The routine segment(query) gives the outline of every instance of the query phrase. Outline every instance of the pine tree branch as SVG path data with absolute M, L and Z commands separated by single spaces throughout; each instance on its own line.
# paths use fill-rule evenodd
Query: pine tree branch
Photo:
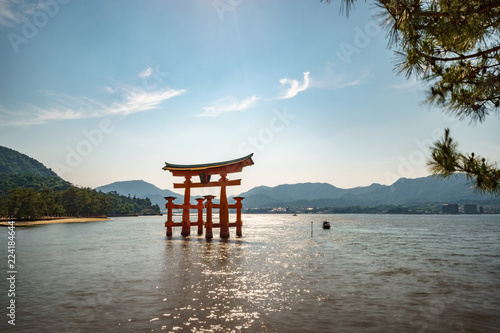
M 349 17 L 349 12 L 351 8 L 351 6 L 354 7 L 354 2 L 358 0 L 342 0 L 341 6 L 340 8 L 340 12 L 343 13 L 345 8 L 346 16 L 347 17 Z M 325 1 L 327 4 L 331 3 L 331 0 L 319 0 L 322 2 Z M 365 1 L 366 3 L 366 0 Z
M 489 163 L 483 158 L 472 153 L 469 155 L 464 155 L 457 150 L 457 143 L 450 137 L 448 128 L 446 128 L 444 138 L 435 142 L 433 147 L 431 147 L 432 153 L 432 160 L 427 162 L 430 172 L 435 176 L 443 178 L 447 178 L 456 173 L 465 173 L 468 178 L 474 181 L 474 187 L 483 193 L 489 193 L 496 196 L 500 196 L 500 171 L 495 164 Z
M 480 57 L 500 50 L 500 46 L 496 46 L 488 50 L 483 51 L 468 55 L 461 55 L 457 57 L 449 58 L 445 58 L 430 56 L 428 56 L 424 53 L 419 51 L 419 54 L 424 57 L 431 60 L 436 61 L 441 61 L 445 62 L 454 61 L 464 60 L 474 58 Z M 459 53 L 453 52 L 457 54 Z
M 461 17 L 466 16 L 474 14 L 481 14 L 493 9 L 500 8 L 500 1 L 495 2 L 489 5 L 486 5 L 477 9 L 472 9 L 462 12 L 459 11 L 458 13 Z M 423 11 L 418 11 L 420 12 L 415 12 L 416 15 L 424 17 L 439 18 L 459 17 L 458 16 L 458 15 L 454 13 L 441 12 Z

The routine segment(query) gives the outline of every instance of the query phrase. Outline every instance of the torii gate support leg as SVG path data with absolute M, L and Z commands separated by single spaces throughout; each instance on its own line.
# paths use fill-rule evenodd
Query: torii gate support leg
M 229 224 L 228 203 L 226 193 L 226 185 L 227 179 L 225 174 L 221 174 L 221 178 L 220 180 L 221 184 L 220 205 L 219 211 L 220 229 L 220 238 L 230 238 L 229 228 Z
M 236 201 L 236 233 L 237 237 L 241 237 L 242 235 L 242 220 L 241 215 L 242 205 L 241 201 L 245 198 L 243 197 L 234 197 L 234 198 Z
M 172 235 L 173 217 L 172 219 L 173 213 L 173 200 L 177 199 L 174 197 L 165 197 L 165 198 L 167 201 L 166 205 L 167 211 L 167 220 L 165 223 L 166 229 L 167 227 L 166 235 L 167 237 L 171 237 Z
M 189 236 L 190 234 L 190 207 L 191 209 L 190 200 L 190 196 L 191 176 L 185 176 L 185 183 L 184 181 L 185 187 L 184 201 L 183 208 L 182 228 L 181 235 L 184 236 Z
M 203 223 L 204 225 L 203 218 L 203 210 L 204 206 L 203 204 L 204 198 L 198 198 L 196 199 L 198 202 L 197 206 L 198 212 L 198 219 L 197 223 L 198 227 L 198 235 L 202 235 L 203 233 Z
M 208 239 L 212 239 L 213 237 L 212 224 L 212 209 L 213 205 L 212 200 L 216 197 L 211 195 L 206 195 L 208 196 L 203 196 L 207 199 L 206 206 L 206 225 L 205 238 Z

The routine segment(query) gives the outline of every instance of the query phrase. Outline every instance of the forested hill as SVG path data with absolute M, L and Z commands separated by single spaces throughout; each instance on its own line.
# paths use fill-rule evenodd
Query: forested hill
M 26 155 L 6 147 L 0 146 L 0 174 L 9 175 L 26 174 L 30 174 L 39 176 L 44 177 L 54 177 L 61 179 L 55 172 L 48 168 L 38 161 Z
M 134 215 L 140 214 L 147 215 L 160 213 L 159 205 L 153 205 L 148 198 L 141 199 L 133 197 L 120 195 L 116 192 L 110 193 L 103 193 L 87 188 L 79 188 L 64 180 L 43 164 L 32 158 L 11 149 L 0 146 L 0 217 L 27 220 L 38 219 L 42 217 L 71 216 Z
M 33 189 L 37 191 L 46 190 L 64 191 L 73 185 L 62 179 L 54 172 L 38 161 L 26 155 L 6 147 L 0 146 L 0 195 L 7 195 L 10 190 L 15 189 Z
M 33 189 L 37 191 L 46 190 L 63 191 L 67 189 L 73 185 L 59 177 L 46 177 L 35 174 L 23 173 L 19 174 L 10 175 L 0 174 L 0 195 L 7 195 L 9 191 L 16 188 L 19 189 Z

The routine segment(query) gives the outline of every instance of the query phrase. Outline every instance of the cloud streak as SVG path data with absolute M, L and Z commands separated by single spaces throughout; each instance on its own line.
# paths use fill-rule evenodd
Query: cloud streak
M 253 107 L 260 98 L 260 97 L 254 95 L 250 97 L 240 101 L 236 100 L 231 97 L 227 97 L 216 102 L 215 101 L 215 106 L 208 106 L 203 108 L 205 112 L 196 116 L 213 116 L 211 117 L 217 116 L 223 113 L 237 111 L 243 111 L 249 108 Z
M 56 121 L 78 119 L 102 117 L 116 115 L 125 115 L 157 109 L 167 100 L 183 94 L 187 90 L 181 89 L 175 89 L 167 88 L 154 91 L 144 91 L 143 89 L 127 87 L 119 89 L 122 96 L 121 100 L 105 103 L 90 98 L 78 96 L 71 96 L 66 94 L 50 91 L 42 91 L 42 94 L 50 98 L 51 104 L 46 107 L 40 107 L 28 104 L 23 111 L 19 111 L 13 112 L 0 107 L 0 127 L 11 126 L 15 126 L 38 125 Z
M 287 99 L 295 97 L 298 93 L 303 91 L 307 89 L 309 86 L 310 80 L 309 76 L 310 72 L 303 72 L 304 76 L 303 77 L 304 81 L 302 85 L 299 85 L 299 84 L 298 80 L 294 80 L 286 78 L 280 79 L 280 83 L 283 85 L 288 85 L 290 86 L 279 99 Z
M 13 27 L 18 24 L 20 24 L 25 16 L 32 15 L 35 11 L 40 5 L 32 2 L 20 0 L 0 0 L 0 26 Z
M 393 85 L 392 88 L 400 90 L 414 89 L 418 87 L 419 87 L 419 82 L 418 82 L 416 77 L 413 77 L 412 79 L 405 82 L 401 84 L 397 85 Z
M 138 77 L 141 78 L 146 78 L 151 76 L 153 72 L 153 71 L 152 67 L 149 67 L 147 68 L 138 74 Z
M 323 70 L 319 79 L 311 80 L 310 85 L 311 88 L 318 88 L 322 89 L 335 90 L 359 85 L 364 83 L 371 74 L 371 68 L 367 67 L 363 68 L 355 77 L 346 74 L 335 70 L 335 64 L 328 62 L 326 66 Z

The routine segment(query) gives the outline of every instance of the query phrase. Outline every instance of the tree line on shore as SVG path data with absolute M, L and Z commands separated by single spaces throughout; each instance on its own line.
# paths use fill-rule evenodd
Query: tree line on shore
M 59 178 L 44 177 L 31 174 L 21 175 L 0 175 L 0 216 L 22 220 L 34 220 L 43 217 L 56 217 L 60 216 L 83 217 L 117 215 L 135 215 L 140 214 L 147 215 L 160 214 L 160 208 L 156 205 L 152 205 L 151 200 L 121 195 L 116 192 L 105 193 L 96 191 L 90 188 L 83 188 L 77 187 Z

